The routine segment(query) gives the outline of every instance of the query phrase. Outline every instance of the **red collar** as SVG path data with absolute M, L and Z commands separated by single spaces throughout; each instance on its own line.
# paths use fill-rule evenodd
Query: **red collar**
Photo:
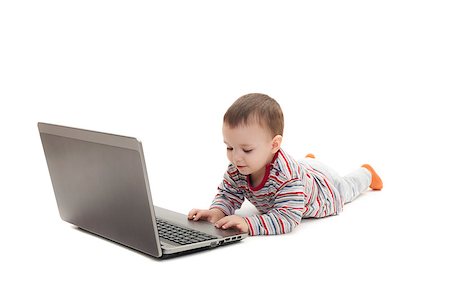
M 261 182 L 260 184 L 255 187 L 252 186 L 250 180 L 250 175 L 247 175 L 247 182 L 250 190 L 254 191 L 258 191 L 262 189 L 266 183 L 270 174 L 271 166 L 275 161 L 278 158 L 279 150 L 274 154 L 274 156 L 271 162 L 268 164 L 266 166 L 264 177 Z

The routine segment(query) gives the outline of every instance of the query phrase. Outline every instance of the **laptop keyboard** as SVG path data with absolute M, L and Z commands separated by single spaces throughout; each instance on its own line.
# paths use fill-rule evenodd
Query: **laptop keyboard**
M 159 237 L 176 243 L 182 245 L 190 244 L 209 240 L 214 239 L 218 238 L 201 232 L 185 228 L 171 224 L 161 219 L 156 218 L 159 235 Z

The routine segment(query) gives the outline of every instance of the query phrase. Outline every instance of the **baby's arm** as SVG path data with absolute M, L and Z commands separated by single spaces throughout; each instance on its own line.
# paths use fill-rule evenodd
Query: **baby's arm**
M 224 179 L 218 188 L 218 192 L 213 201 L 211 205 L 209 210 L 192 209 L 188 215 L 188 219 L 196 221 L 202 219 L 207 220 L 212 223 L 215 223 L 222 218 L 228 215 L 232 215 L 236 209 L 240 208 L 244 200 L 244 197 L 233 178 L 233 172 L 230 172 L 230 167 L 224 175 Z
M 244 217 L 248 225 L 250 235 L 270 235 L 287 233 L 291 231 L 300 223 L 305 205 L 304 184 L 298 179 L 294 179 L 289 181 L 281 187 L 275 195 L 275 202 L 273 208 L 264 214 Z
M 226 216 L 234 214 L 235 210 L 239 209 L 244 201 L 244 196 L 242 192 L 239 188 L 236 182 L 233 178 L 236 178 L 234 173 L 229 169 L 224 175 L 223 181 L 221 183 L 218 188 L 218 192 L 213 201 L 210 207 L 212 209 L 216 208 L 222 211 Z

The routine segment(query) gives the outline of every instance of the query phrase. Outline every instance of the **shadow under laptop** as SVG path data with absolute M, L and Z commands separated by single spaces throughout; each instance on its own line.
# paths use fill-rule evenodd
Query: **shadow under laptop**
M 159 258 L 155 257 L 140 251 L 112 240 L 90 232 L 80 227 L 72 225 L 73 229 L 90 236 L 103 240 L 105 240 L 111 243 L 120 247 L 128 250 L 131 252 L 136 253 L 151 260 L 159 261 L 188 256 L 196 255 L 196 253 L 211 250 L 209 247 L 201 248 L 187 251 L 183 252 L 165 255 Z M 232 244 L 237 244 L 242 241 L 237 241 L 235 242 L 225 243 L 220 246 L 215 248 L 216 250 L 221 248 L 222 246 L 226 246 Z

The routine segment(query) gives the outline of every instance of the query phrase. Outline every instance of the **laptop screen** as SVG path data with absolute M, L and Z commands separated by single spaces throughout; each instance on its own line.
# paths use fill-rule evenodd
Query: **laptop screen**
M 81 228 L 125 245 L 152 255 L 160 255 L 161 251 L 153 217 L 154 212 L 148 185 L 142 151 L 140 144 L 136 139 L 39 123 L 39 127 L 43 146 L 61 218 Z M 122 145 L 131 142 L 136 143 L 131 146 Z

